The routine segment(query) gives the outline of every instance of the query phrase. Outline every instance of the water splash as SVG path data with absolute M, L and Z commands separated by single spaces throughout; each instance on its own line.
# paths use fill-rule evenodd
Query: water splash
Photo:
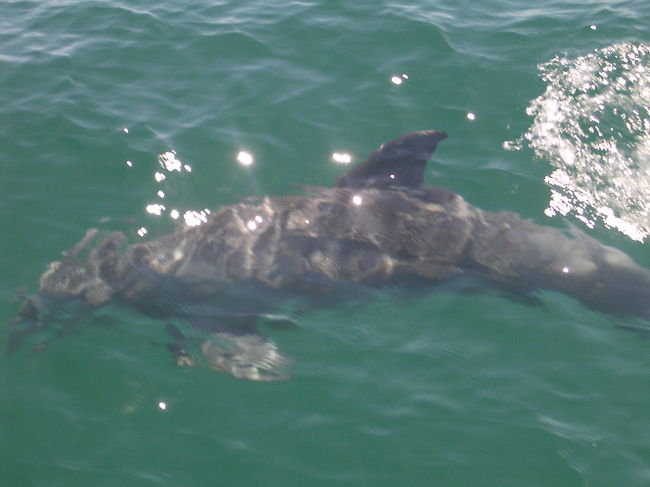
M 539 157 L 548 160 L 554 167 L 553 172 L 544 179 L 551 188 L 551 198 L 546 213 L 550 215 L 570 213 L 590 227 L 600 222 L 625 234 L 635 240 L 644 241 L 650 234 L 650 44 L 621 43 L 610 46 L 576 58 L 558 56 L 539 66 L 541 77 L 547 84 L 545 92 L 531 102 L 526 112 L 534 118 L 531 127 L 520 139 L 520 143 L 527 143 Z M 516 145 L 506 143 L 506 148 L 517 149 Z

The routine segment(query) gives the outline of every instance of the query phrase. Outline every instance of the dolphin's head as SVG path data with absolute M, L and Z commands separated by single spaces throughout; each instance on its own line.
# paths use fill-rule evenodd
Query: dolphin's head
M 121 253 L 120 249 L 126 238 L 123 233 L 117 232 L 111 233 L 104 238 L 94 247 L 89 250 L 84 258 L 79 258 L 78 254 L 92 241 L 97 232 L 91 229 L 81 241 L 70 250 L 64 254 L 64 259 L 50 263 L 47 269 L 40 278 L 39 293 L 52 298 L 61 299 L 83 298 L 84 302 L 91 306 L 98 306 L 108 301 L 112 296 L 116 284 L 123 273 L 125 265 L 125 260 Z
M 99 274 L 98 269 L 92 261 L 71 259 L 67 259 L 50 263 L 40 279 L 39 293 L 52 299 L 65 300 L 81 298 L 87 303 L 93 305 L 99 305 L 109 300 L 112 294 L 111 286 Z
M 124 235 L 116 232 L 108 235 L 94 247 L 90 249 L 84 257 L 78 257 L 86 249 L 97 234 L 97 230 L 90 230 L 79 243 L 65 253 L 63 259 L 50 263 L 40 279 L 39 290 L 36 294 L 17 292 L 17 299 L 22 302 L 17 317 L 12 323 L 19 326 L 10 334 L 6 352 L 16 350 L 27 336 L 47 326 L 54 317 L 62 315 L 78 315 L 81 311 L 104 304 L 112 298 L 116 291 L 117 284 L 123 275 L 125 267 L 125 260 L 120 251 L 120 247 L 125 239 Z

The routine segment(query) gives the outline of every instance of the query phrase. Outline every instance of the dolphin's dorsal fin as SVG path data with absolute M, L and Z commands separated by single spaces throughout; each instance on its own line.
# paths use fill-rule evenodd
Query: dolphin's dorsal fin
M 427 162 L 439 142 L 448 136 L 443 132 L 428 130 L 408 133 L 384 144 L 370 154 L 365 162 L 351 169 L 339 177 L 336 183 L 337 187 L 362 188 L 386 188 L 394 186 L 417 188 L 423 184 L 423 174 Z

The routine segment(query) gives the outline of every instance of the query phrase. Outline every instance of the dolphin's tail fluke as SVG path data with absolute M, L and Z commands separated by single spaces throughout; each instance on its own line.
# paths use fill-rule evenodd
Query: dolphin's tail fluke
M 638 316 L 650 322 L 650 271 L 637 265 L 632 259 L 622 252 L 616 249 L 596 243 L 598 248 L 591 250 L 595 252 L 594 259 L 597 271 L 594 277 L 591 288 L 581 296 L 577 296 L 581 301 L 591 308 L 611 314 L 629 316 Z M 573 239 L 578 243 L 582 238 Z
M 572 296 L 594 310 L 617 316 L 636 316 L 650 321 L 650 271 L 638 265 L 626 254 L 612 247 L 606 246 L 576 229 L 569 235 L 558 229 L 536 225 L 508 212 L 493 214 L 478 210 L 475 225 L 467 250 L 469 265 L 474 267 L 479 274 L 499 282 L 518 285 L 527 288 L 545 288 L 559 291 Z

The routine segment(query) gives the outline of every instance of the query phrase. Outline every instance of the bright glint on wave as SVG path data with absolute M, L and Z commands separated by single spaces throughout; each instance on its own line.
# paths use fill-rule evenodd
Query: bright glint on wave
M 625 234 L 634 240 L 643 241 L 650 235 L 650 75 L 650 45 L 622 42 L 574 59 L 561 55 L 540 66 L 541 77 L 547 84 L 545 92 L 531 102 L 526 112 L 533 117 L 533 123 L 521 141 L 528 144 L 540 158 L 548 160 L 555 169 L 544 180 L 551 188 L 551 198 L 546 213 L 550 216 L 571 214 L 592 228 L 598 221 Z M 507 142 L 505 148 L 517 148 Z

